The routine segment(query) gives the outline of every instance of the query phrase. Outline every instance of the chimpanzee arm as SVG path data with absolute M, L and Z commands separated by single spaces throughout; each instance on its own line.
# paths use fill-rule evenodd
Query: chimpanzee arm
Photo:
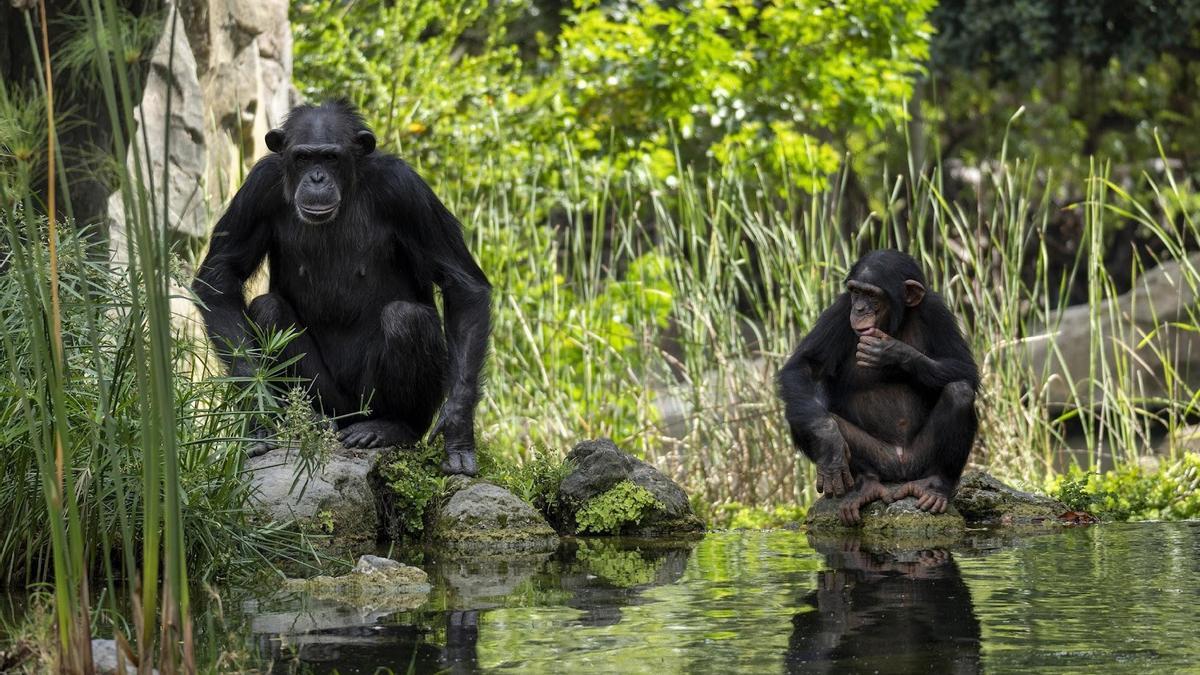
M 192 288 L 198 300 L 208 335 L 233 375 L 248 376 L 252 371 L 251 365 L 243 358 L 236 355 L 236 351 L 253 343 L 252 336 L 246 317 L 244 285 L 260 264 L 268 251 L 271 234 L 270 218 L 285 208 L 281 187 L 282 173 L 277 155 L 269 155 L 254 166 L 214 229 L 207 254 L 201 264 Z
M 387 212 L 403 214 L 404 222 L 400 223 L 400 244 L 409 248 L 409 258 L 420 266 L 419 273 L 441 287 L 444 304 L 444 323 L 450 359 L 449 390 L 434 432 L 443 434 L 448 452 L 474 452 L 474 411 L 480 395 L 481 375 L 486 357 L 491 324 L 490 312 L 491 288 L 489 281 L 467 249 L 460 224 L 419 175 L 399 159 L 384 156 L 382 174 L 386 183 L 379 186 L 378 197 L 386 201 L 379 206 Z
M 895 365 L 919 384 L 930 389 L 940 390 L 951 382 L 966 381 L 974 388 L 978 386 L 979 376 L 971 351 L 954 317 L 938 294 L 929 291 L 916 311 L 916 326 L 928 346 L 925 353 L 896 337 L 885 335 L 880 330 L 859 339 L 858 360 L 877 365 Z
M 840 497 L 853 486 L 853 482 L 846 456 L 847 446 L 828 407 L 827 392 L 821 379 L 814 370 L 814 362 L 835 364 L 848 353 L 848 348 L 840 342 L 854 345 L 851 337 L 839 334 L 838 325 L 849 312 L 849 299 L 845 294 L 825 311 L 777 376 L 779 394 L 785 405 L 785 413 L 791 435 L 796 446 L 818 465 L 818 491 L 828 491 Z

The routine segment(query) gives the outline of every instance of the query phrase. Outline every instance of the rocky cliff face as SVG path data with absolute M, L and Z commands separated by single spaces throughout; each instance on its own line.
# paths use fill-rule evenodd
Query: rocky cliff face
M 222 205 L 236 189 L 247 168 L 267 151 L 263 141 L 266 131 L 278 124 L 297 99 L 292 84 L 292 41 L 287 0 L 174 0 L 166 2 L 163 32 L 153 52 L 137 118 L 142 130 L 130 149 L 140 153 L 146 186 L 151 186 L 157 226 L 164 226 L 175 237 L 198 240 L 206 235 Z M 124 261 L 127 222 L 121 195 L 114 192 L 109 201 L 111 247 L 115 259 Z M 168 169 L 167 185 L 161 185 L 164 168 Z

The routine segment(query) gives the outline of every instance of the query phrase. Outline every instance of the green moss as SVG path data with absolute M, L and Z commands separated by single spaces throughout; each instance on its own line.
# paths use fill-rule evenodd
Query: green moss
M 418 444 L 410 448 L 396 448 L 380 459 L 377 468 L 379 475 L 390 494 L 386 500 L 388 509 L 388 533 L 394 540 L 420 534 L 425 530 L 426 516 L 432 504 L 445 493 L 446 483 L 440 467 L 445 450 L 441 442 Z
M 639 524 L 645 516 L 655 509 L 661 510 L 663 506 L 649 491 L 625 479 L 608 490 L 586 501 L 575 515 L 576 533 L 616 534 L 625 526 Z

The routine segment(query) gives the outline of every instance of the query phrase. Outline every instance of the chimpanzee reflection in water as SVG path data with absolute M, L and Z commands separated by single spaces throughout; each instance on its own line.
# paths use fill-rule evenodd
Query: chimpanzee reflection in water
M 796 614 L 785 660 L 786 673 L 980 673 L 980 626 L 974 612 L 970 593 L 950 552 L 938 549 L 898 552 L 869 550 L 856 539 L 815 539 L 810 536 L 810 544 L 824 555 L 828 570 L 818 573 L 818 587 L 804 599 L 813 609 Z

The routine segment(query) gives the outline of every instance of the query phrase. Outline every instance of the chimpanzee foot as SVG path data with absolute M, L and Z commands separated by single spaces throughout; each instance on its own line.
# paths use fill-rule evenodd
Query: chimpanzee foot
M 931 513 L 938 514 L 945 512 L 950 502 L 950 491 L 946 487 L 944 481 L 934 475 L 923 479 L 908 482 L 894 489 L 891 494 L 892 500 L 899 500 L 910 496 L 916 498 L 918 508 Z
M 354 423 L 339 431 L 338 438 L 344 447 L 367 449 L 385 447 L 417 442 L 418 437 L 409 426 L 401 422 L 386 420 L 368 420 Z
M 857 525 L 861 523 L 860 508 L 878 499 L 888 503 L 892 501 L 891 494 L 876 478 L 861 476 L 853 489 L 843 497 L 839 507 L 839 516 L 844 525 Z
M 272 450 L 277 448 L 278 444 L 271 438 L 271 431 L 264 425 L 260 423 L 255 426 L 248 435 L 251 440 L 246 450 L 248 459 L 264 455 Z
M 450 475 L 459 474 L 469 476 L 475 476 L 478 472 L 478 468 L 476 454 L 474 450 L 447 449 L 447 456 L 441 466 L 443 473 Z

